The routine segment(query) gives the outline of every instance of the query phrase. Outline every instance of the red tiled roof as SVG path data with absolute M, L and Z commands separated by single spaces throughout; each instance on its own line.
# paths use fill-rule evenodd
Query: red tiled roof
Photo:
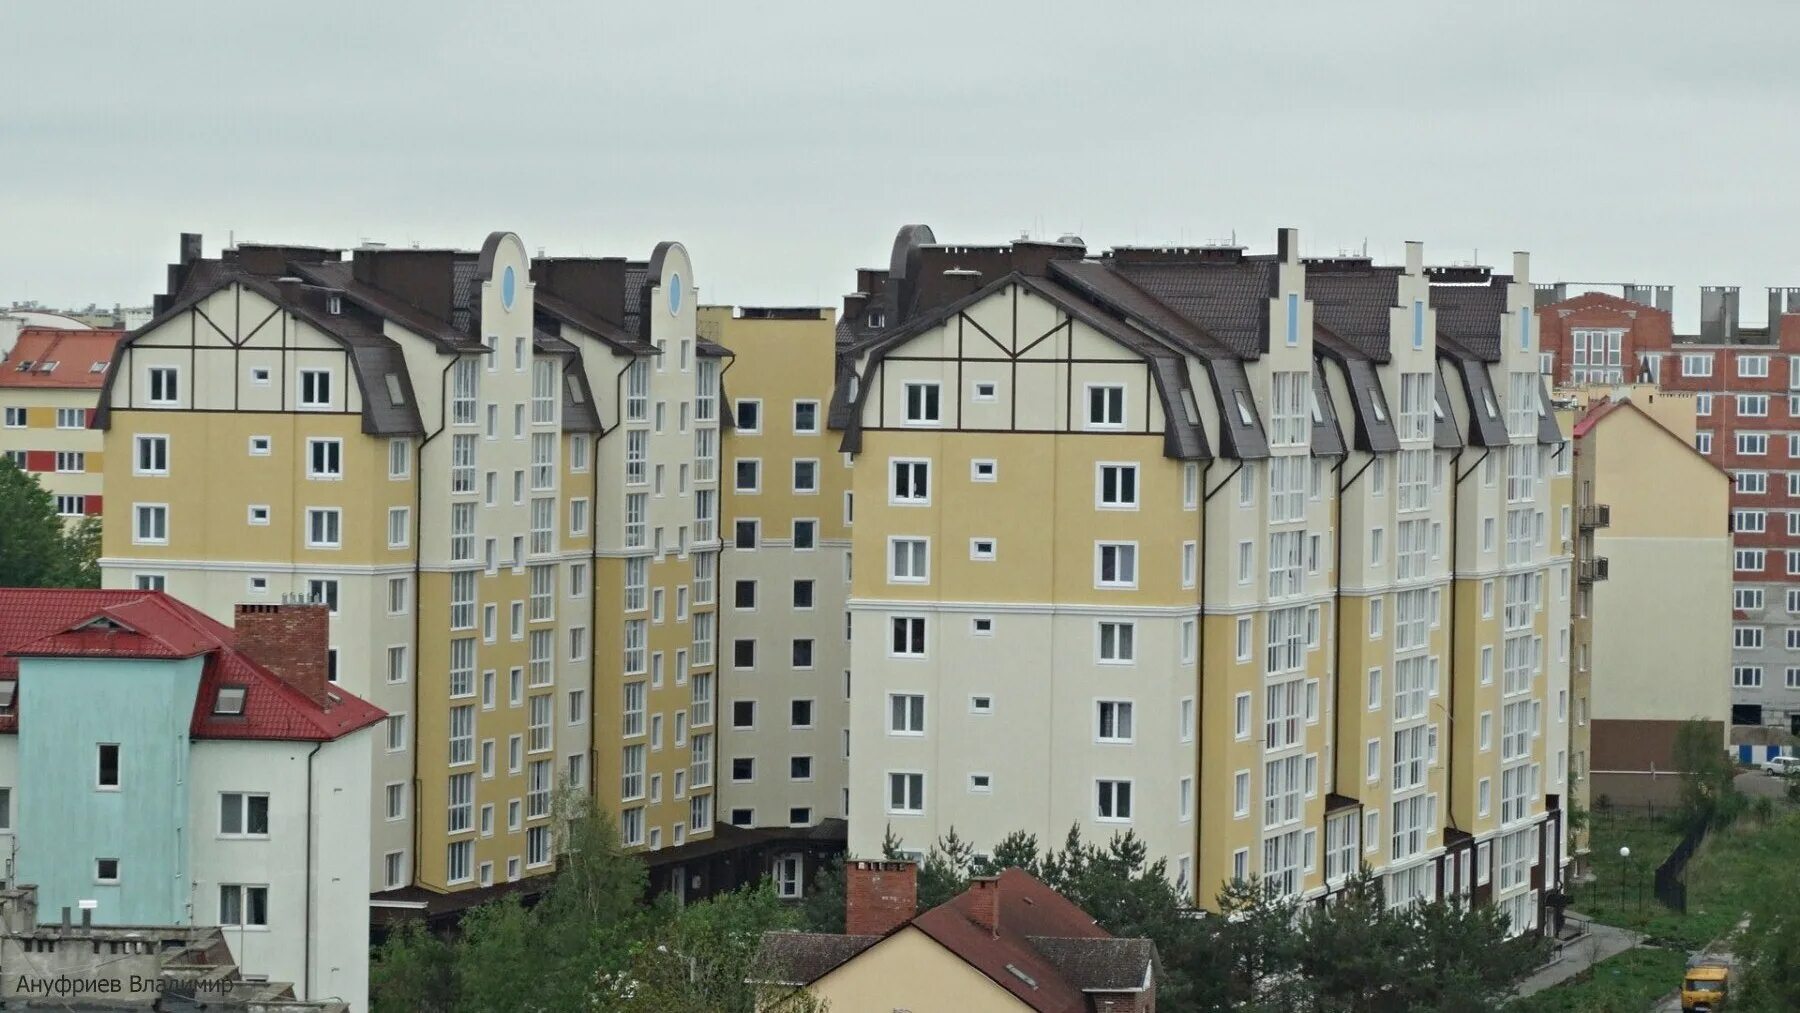
M 12 351 L 0 363 L 0 388 L 30 388 L 101 389 L 108 369 L 94 370 L 95 363 L 105 363 L 109 368 L 116 347 L 128 332 L 122 330 L 106 329 L 72 330 L 41 327 L 28 327 L 21 330 Z M 53 371 L 44 373 L 38 366 L 47 362 L 57 363 Z M 34 364 L 29 370 L 21 371 L 19 366 L 26 362 Z
M 17 678 L 20 657 L 205 658 L 189 732 L 196 738 L 329 741 L 383 720 L 386 712 L 336 687 L 326 708 L 234 648 L 232 629 L 161 591 L 0 588 L 0 678 Z M 214 715 L 213 703 L 223 685 L 246 687 L 243 715 Z M 13 713 L 0 715 L 0 733 L 16 733 L 23 700 L 16 698 Z
M 1577 438 L 1586 436 L 1600 420 L 1617 408 L 1621 402 L 1617 402 L 1607 399 L 1591 406 L 1589 410 L 1573 427 L 1572 435 Z
M 1056 966 L 1031 944 L 1028 937 L 1079 938 L 1112 938 L 1086 912 L 1027 873 L 1013 867 L 999 874 L 997 888 L 998 932 L 991 932 L 971 919 L 976 903 L 974 891 L 967 891 L 912 919 L 912 924 L 1034 1009 L 1046 1013 L 1083 1013 L 1089 1008 L 1081 989 L 1065 979 Z M 1035 988 L 1008 967 L 1027 974 L 1036 984 Z

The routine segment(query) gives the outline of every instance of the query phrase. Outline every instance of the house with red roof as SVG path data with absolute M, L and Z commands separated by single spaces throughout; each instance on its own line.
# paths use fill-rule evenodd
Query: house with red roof
M 340 996 L 355 1010 L 367 1009 L 368 897 L 372 729 L 384 723 L 386 713 L 328 681 L 326 606 L 306 604 L 239 605 L 231 628 L 159 590 L 0 589 L 0 821 L 6 886 L 35 886 L 42 918 L 56 922 L 67 909 L 88 910 L 94 924 L 219 926 L 245 975 L 293 981 L 299 997 Z
M 100 516 L 103 503 L 103 431 L 89 428 L 115 351 L 127 332 L 122 330 L 28 326 L 19 331 L 13 344 L 0 353 L 0 455 L 34 476 L 54 498 L 59 513 L 73 521 L 85 516 Z
M 917 914 L 917 865 L 910 861 L 846 861 L 846 934 L 767 932 L 760 943 L 751 979 L 771 1009 L 800 989 L 808 990 L 835 1010 L 925 1010 L 1036 1011 L 1040 1013 L 1155 1013 L 1158 955 L 1150 939 L 1116 939 L 1083 910 L 1023 870 L 1010 868 L 995 876 L 974 878 L 965 892 L 936 907 Z

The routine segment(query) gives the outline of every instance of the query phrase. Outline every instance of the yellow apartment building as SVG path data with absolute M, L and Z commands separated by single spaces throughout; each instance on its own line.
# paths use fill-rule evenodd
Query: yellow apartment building
M 102 514 L 104 455 L 102 435 L 89 426 L 116 346 L 125 334 L 118 330 L 29 326 L 8 334 L 11 346 L 0 349 L 0 454 L 34 477 L 53 496 L 58 514 L 72 521 Z
M 227 621 L 235 604 L 303 596 L 331 605 L 332 678 L 391 714 L 375 746 L 371 891 L 440 895 L 500 886 L 554 868 L 553 792 L 561 785 L 588 792 L 618 819 L 628 846 L 652 848 L 710 834 L 719 347 L 697 340 L 691 263 L 680 244 L 662 243 L 649 260 L 533 260 L 513 233 L 494 232 L 478 251 L 363 248 L 354 251 L 244 244 L 207 259 L 189 234 L 152 320 L 121 344 L 96 411 L 117 492 L 107 497 L 102 569 L 109 587 L 151 582 Z
M 1553 704 L 1567 695 L 1567 656 L 1553 649 L 1568 628 L 1568 553 L 1556 527 L 1570 499 L 1569 455 L 1538 378 L 1526 257 L 1506 276 L 1484 269 L 1426 269 L 1417 243 L 1399 267 L 1353 258 L 1303 260 L 1291 229 L 1268 255 L 1233 247 L 1088 251 L 1078 238 L 987 247 L 940 244 L 924 225 L 898 234 L 887 270 L 864 270 L 845 304 L 830 420 L 851 463 L 849 850 L 873 855 L 889 831 L 918 853 L 951 828 L 982 850 L 1015 829 L 1058 840 L 1073 824 L 1092 840 L 1132 829 L 1202 905 L 1229 879 L 1260 877 L 1290 896 L 1321 895 L 1365 863 L 1384 875 L 1391 901 L 1461 894 L 1505 904 L 1519 931 L 1532 927 L 1566 860 L 1560 781 L 1548 745 L 1563 733 Z

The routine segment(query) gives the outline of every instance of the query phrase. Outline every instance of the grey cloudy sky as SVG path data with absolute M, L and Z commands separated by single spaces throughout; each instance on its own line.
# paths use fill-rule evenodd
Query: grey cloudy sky
M 1747 317 L 1760 317 L 1763 284 L 1800 284 L 1793 240 L 1797 205 L 1800 5 L 1780 0 L 1730 3 L 1206 3 L 996 2 L 522 3 L 398 0 L 272 4 L 214 0 L 149 3 L 63 1 L 0 3 L 0 302 L 147 303 L 183 230 L 204 232 L 209 255 L 227 237 L 350 246 L 361 240 L 475 247 L 490 229 L 511 229 L 547 252 L 646 256 L 656 241 L 678 237 L 690 248 L 705 301 L 836 304 L 859 265 L 880 264 L 900 223 L 929 222 L 941 240 L 981 243 L 1077 230 L 1090 246 L 1237 239 L 1266 250 L 1278 225 L 1299 226 L 1309 255 L 1362 246 L 1393 259 L 1407 238 L 1425 241 L 1428 260 L 1508 263 L 1507 250 L 1533 250 L 1535 278 L 1632 279 L 1680 284 L 1677 308 L 1691 315 L 1698 283 L 1744 284 Z

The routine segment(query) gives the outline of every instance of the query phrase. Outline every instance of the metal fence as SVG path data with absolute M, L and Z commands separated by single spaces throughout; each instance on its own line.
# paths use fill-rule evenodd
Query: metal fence
M 1673 911 L 1686 913 L 1686 897 L 1685 870 L 1689 861 L 1705 837 L 1708 828 L 1703 824 L 1687 831 L 1670 854 L 1657 868 L 1654 875 L 1654 892 L 1659 901 Z

